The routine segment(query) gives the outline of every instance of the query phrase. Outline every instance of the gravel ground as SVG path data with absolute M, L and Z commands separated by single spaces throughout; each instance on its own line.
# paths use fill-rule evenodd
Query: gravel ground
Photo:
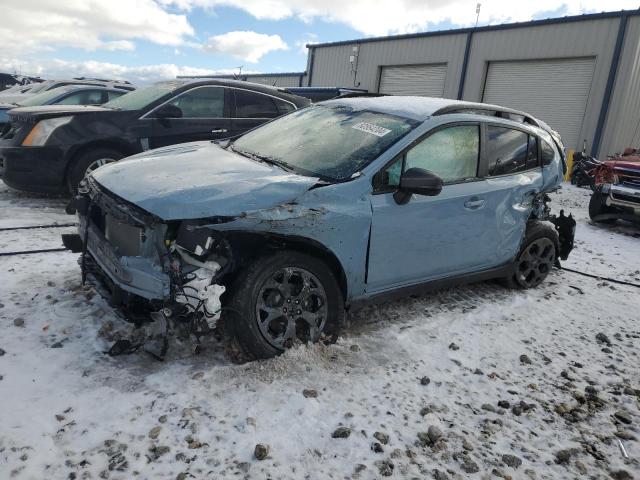
M 231 364 L 216 339 L 207 339 L 196 356 L 192 342 L 173 340 L 167 361 L 159 362 L 142 353 L 112 358 L 103 353 L 123 323 L 92 289 L 81 286 L 76 254 L 58 253 L 0 258 L 0 478 L 50 479 L 329 478 L 482 478 L 549 479 L 589 478 L 640 479 L 640 334 L 638 289 L 556 269 L 542 287 L 531 291 L 509 291 L 494 283 L 483 283 L 370 307 L 352 315 L 341 339 L 333 346 L 298 346 L 277 359 L 241 365 Z M 576 248 L 565 267 L 640 284 L 640 231 L 630 226 L 591 226 L 585 213 L 590 192 L 568 186 L 554 196 L 554 208 L 572 211 L 578 220 Z M 0 227 L 70 222 L 62 200 L 20 194 L 0 185 Z M 59 247 L 61 229 L 0 232 L 0 251 Z

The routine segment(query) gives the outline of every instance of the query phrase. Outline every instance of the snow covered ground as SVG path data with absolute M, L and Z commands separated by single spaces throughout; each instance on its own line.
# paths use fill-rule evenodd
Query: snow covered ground
M 544 285 L 533 291 L 509 291 L 494 283 L 484 283 L 367 308 L 350 317 L 350 324 L 336 345 L 299 347 L 274 360 L 240 365 L 231 364 L 214 338 L 207 341 L 201 354 L 192 354 L 192 344 L 173 342 L 167 361 L 159 362 L 142 353 L 112 358 L 104 354 L 113 333 L 123 324 L 99 296 L 81 285 L 76 254 L 52 253 L 0 258 L 0 479 L 111 479 L 266 478 L 281 479 L 362 478 L 512 478 L 517 479 L 640 478 L 640 293 L 638 289 L 555 270 Z M 554 209 L 565 208 L 578 217 L 576 248 L 564 266 L 640 284 L 640 231 L 628 226 L 607 227 L 590 225 L 586 212 L 590 192 L 568 186 L 554 196 Z M 16 193 L 0 184 L 0 228 L 69 221 L 63 201 Z M 0 232 L 0 252 L 59 247 L 61 229 Z M 256 443 L 270 446 L 264 461 L 254 458 Z

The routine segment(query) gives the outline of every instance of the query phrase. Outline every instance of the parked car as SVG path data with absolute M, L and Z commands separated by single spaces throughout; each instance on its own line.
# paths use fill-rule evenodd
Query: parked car
M 629 148 L 621 154 L 600 163 L 594 168 L 593 175 L 594 192 L 592 194 L 589 205 L 589 214 L 591 219 L 596 222 L 607 223 L 615 223 L 619 218 L 640 224 L 640 150 Z
M 28 97 L 48 91 L 57 88 L 68 85 L 84 85 L 91 86 L 110 87 L 116 89 L 121 89 L 126 92 L 135 90 L 135 87 L 130 82 L 115 80 L 106 80 L 78 77 L 78 78 L 63 80 L 46 80 L 39 83 L 34 83 L 20 86 L 14 89 L 10 89 L 0 92 L 0 102 L 9 103 L 19 103 Z
M 540 285 L 561 255 L 565 259 L 572 247 L 574 222 L 570 216 L 550 217 L 546 193 L 559 187 L 566 169 L 560 137 L 545 124 L 523 113 L 488 105 L 420 97 L 379 97 L 330 100 L 289 114 L 249 132 L 225 146 L 210 142 L 197 142 L 149 151 L 91 172 L 67 211 L 79 214 L 79 235 L 63 237 L 66 246 L 82 253 L 83 274 L 92 273 L 112 294 L 111 300 L 129 314 L 145 306 L 166 316 L 176 315 L 195 278 L 224 287 L 221 320 L 245 351 L 257 359 L 277 355 L 297 340 L 314 341 L 336 333 L 345 311 L 365 302 L 419 289 L 500 277 L 513 287 L 528 288 Z M 194 314 L 208 316 L 212 313 L 201 301 Z M 560 235 L 555 230 L 549 219 L 558 224 Z
M 4 91 L 15 86 L 21 86 L 42 81 L 42 79 L 35 77 L 24 76 L 15 74 L 4 73 L 0 73 L 0 92 Z
M 8 111 L 15 108 L 23 106 L 64 105 L 100 105 L 123 95 L 128 92 L 121 89 L 111 88 L 96 86 L 72 85 L 68 85 L 46 91 L 42 93 L 27 97 L 19 103 L 0 103 L 0 131 L 1 133 L 9 120 Z
M 217 140 L 240 134 L 278 116 L 308 104 L 308 99 L 292 95 L 276 88 L 228 80 L 208 80 L 204 81 L 165 81 L 137 90 L 98 107 L 56 105 L 44 107 L 26 107 L 14 109 L 9 113 L 10 124 L 0 137 L 0 161 L 4 164 L 3 181 L 13 188 L 29 191 L 61 193 L 74 190 L 86 173 L 100 166 L 149 149 L 197 140 Z

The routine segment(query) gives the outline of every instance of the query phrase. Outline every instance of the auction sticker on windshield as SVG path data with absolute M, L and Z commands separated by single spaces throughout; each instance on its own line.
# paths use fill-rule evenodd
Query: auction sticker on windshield
M 381 137 L 382 137 L 391 132 L 391 130 L 387 129 L 371 123 L 367 122 L 361 122 L 352 126 L 352 128 Z

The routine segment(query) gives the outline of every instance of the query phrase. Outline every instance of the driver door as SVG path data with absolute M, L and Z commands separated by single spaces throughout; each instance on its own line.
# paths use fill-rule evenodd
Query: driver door
M 372 200 L 372 221 L 367 286 L 367 292 L 376 292 L 480 269 L 490 262 L 488 252 L 495 244 L 497 229 L 494 216 L 485 206 L 488 184 L 477 175 L 481 156 L 480 125 L 476 123 L 446 124 L 431 132 L 375 176 Z M 397 190 L 402 172 L 413 167 L 423 168 L 440 176 L 444 183 L 441 193 L 436 196 L 413 195 L 407 204 L 397 204 L 393 194 Z
M 149 148 L 156 148 L 169 145 L 194 141 L 223 139 L 230 135 L 229 92 L 227 88 L 220 86 L 200 86 L 182 93 L 158 107 L 148 115 L 152 123 L 149 141 Z M 167 104 L 177 107 L 182 111 L 182 116 L 178 118 L 155 118 L 153 114 Z

